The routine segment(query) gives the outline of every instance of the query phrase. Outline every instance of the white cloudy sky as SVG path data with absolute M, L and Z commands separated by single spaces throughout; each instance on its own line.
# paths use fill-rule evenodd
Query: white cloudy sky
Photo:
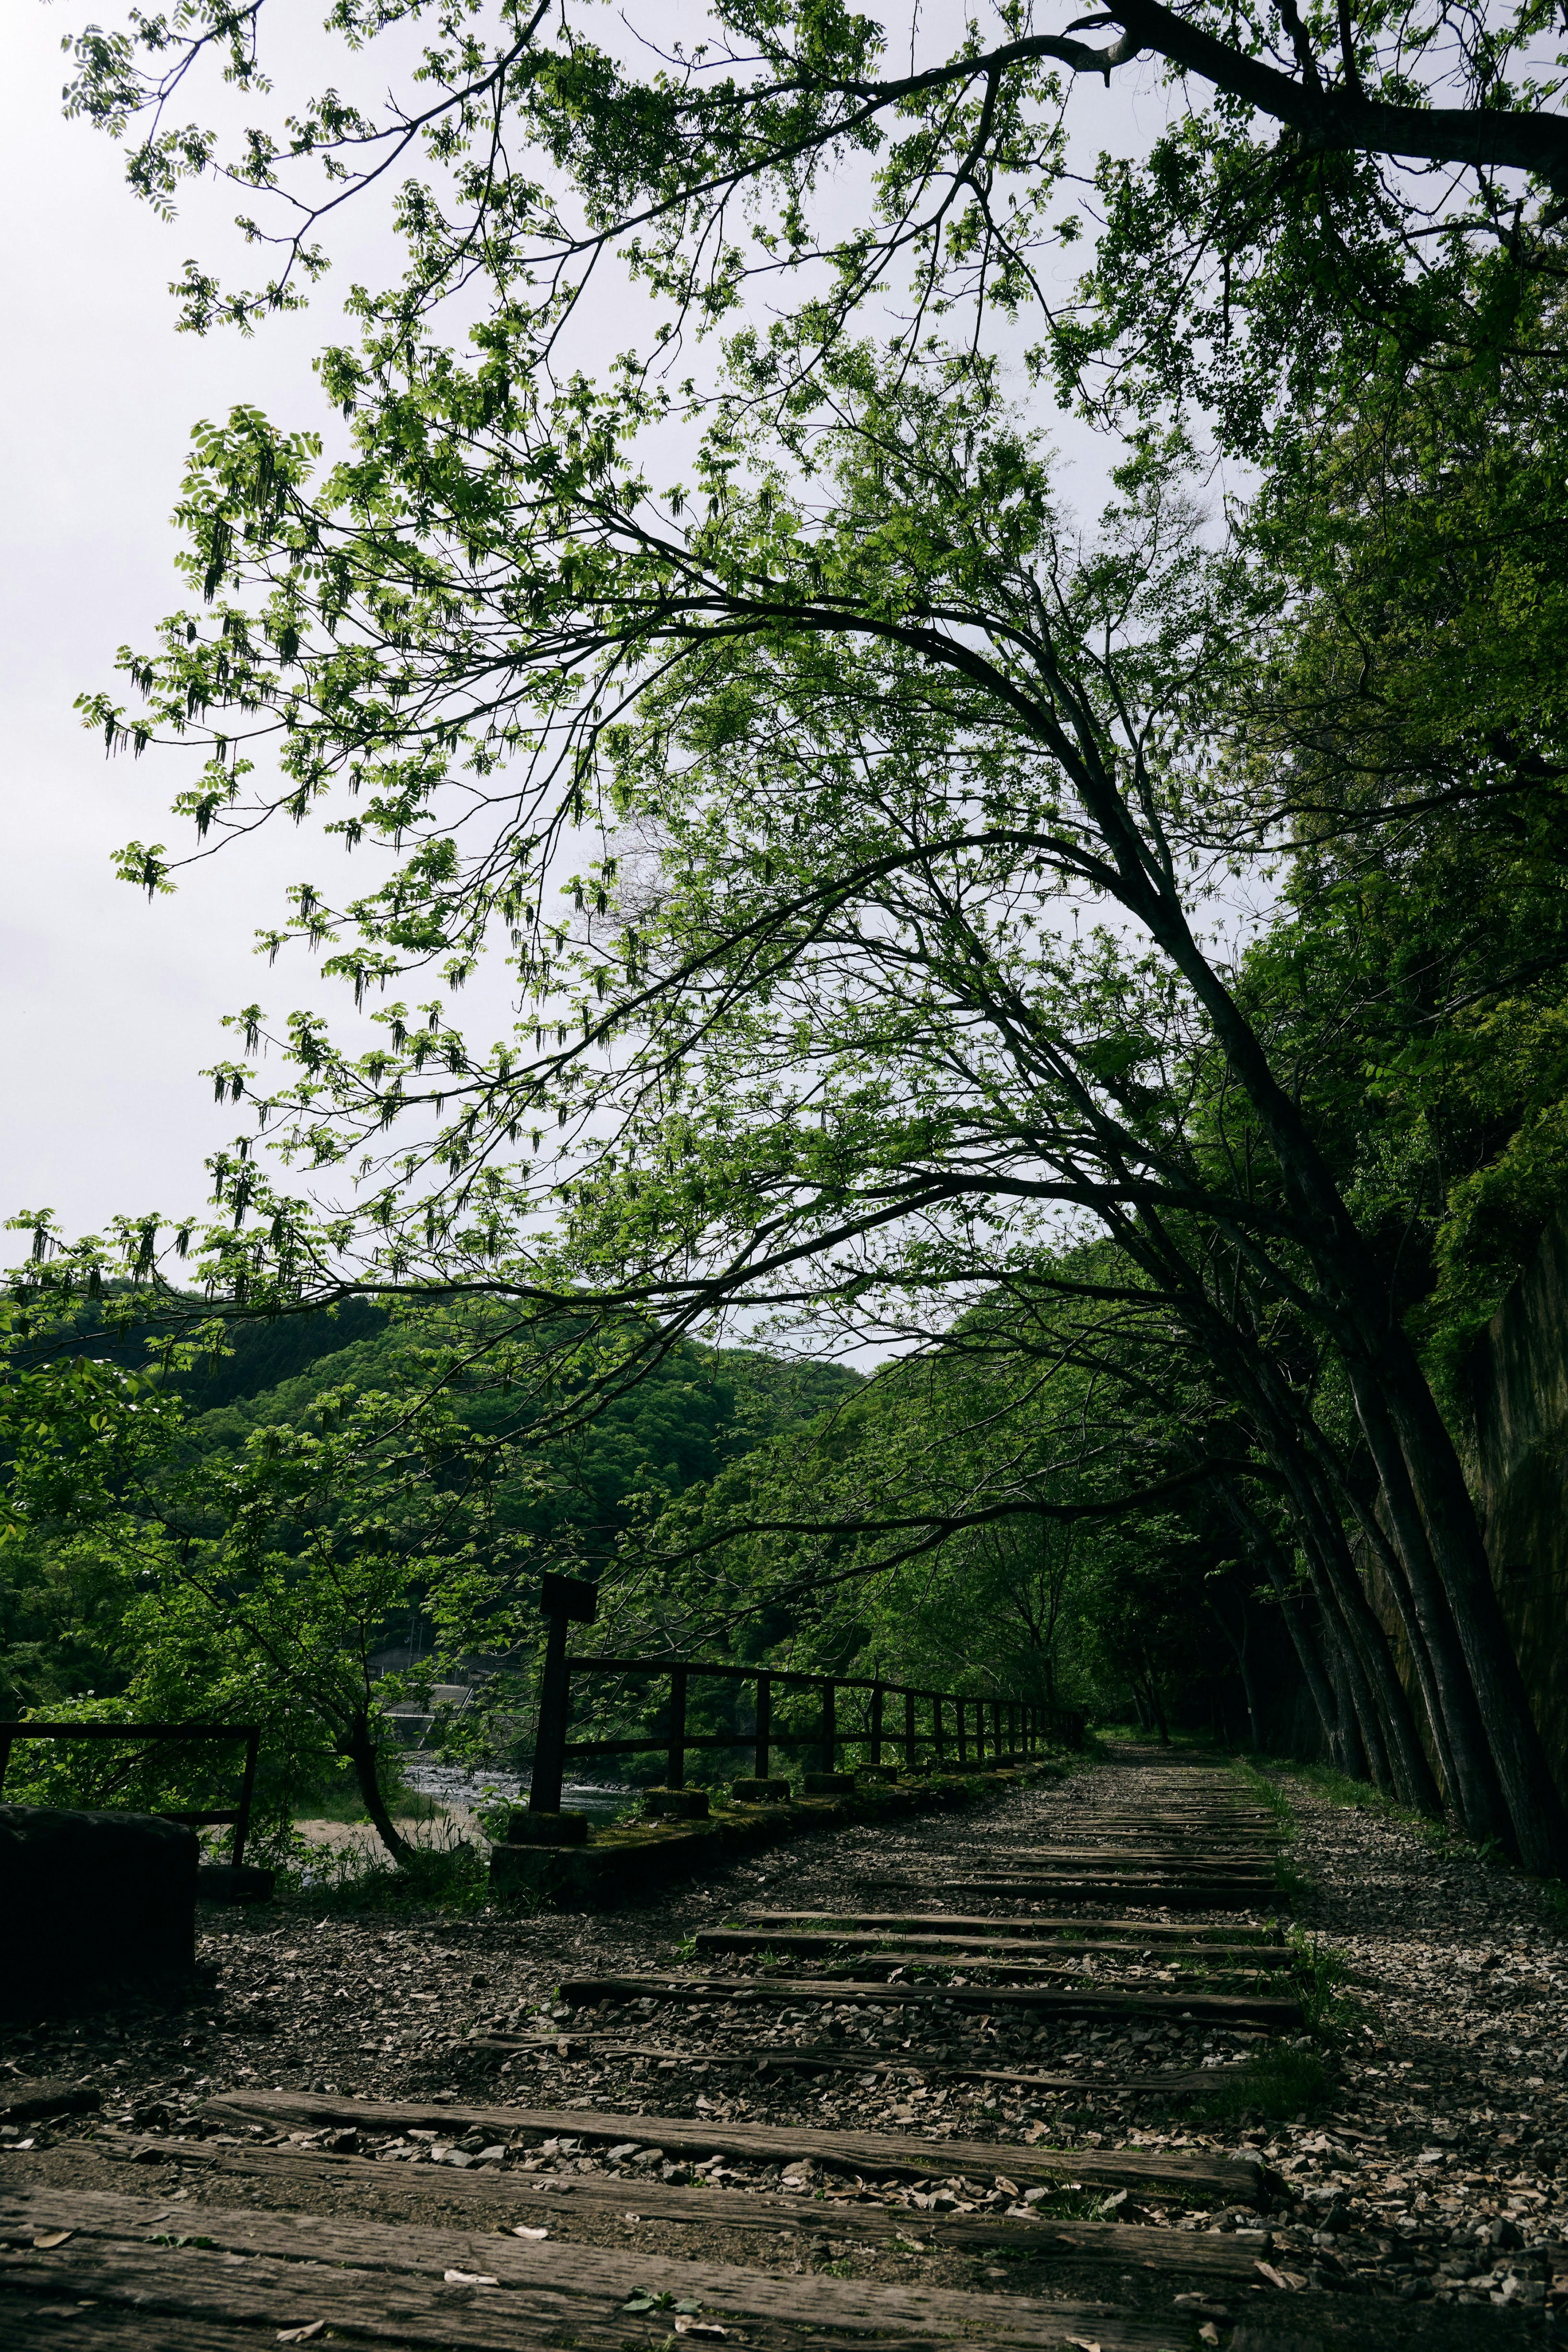
M 6 888 L 0 902 L 0 1216 L 50 1206 L 69 1233 L 101 1228 L 113 1213 L 200 1208 L 204 1156 L 235 1132 L 235 1113 L 214 1107 L 199 1070 L 232 1050 L 220 1016 L 259 995 L 274 1016 L 311 992 L 306 978 L 268 977 L 250 952 L 254 929 L 278 911 L 285 884 L 319 870 L 319 849 L 287 831 L 194 871 L 173 898 L 149 903 L 113 876 L 110 853 L 126 839 L 181 840 L 166 807 L 188 767 L 167 758 L 107 761 L 71 708 L 77 693 L 112 684 L 115 647 L 151 645 L 158 617 L 182 601 L 169 519 L 192 423 L 245 399 L 295 425 L 315 419 L 310 356 L 331 333 L 333 302 L 273 323 L 255 340 L 176 335 L 167 285 L 189 253 L 204 255 L 233 203 L 197 198 L 170 228 L 125 192 L 120 150 L 59 110 L 66 64 L 58 45 L 78 11 L 14 0 L 0 16 L 0 71 L 7 95 L 7 138 L 0 151 L 0 214 L 7 222 L 0 441 L 8 457 L 0 640 L 0 824 Z M 1122 87 L 1110 110 L 1134 139 L 1165 107 L 1161 93 Z M 1110 128 L 1103 95 L 1082 91 L 1097 141 Z M 366 276 L 377 276 L 370 220 L 355 232 Z M 1066 435 L 1090 476 L 1103 458 Z
M 5 885 L 0 906 L 0 1213 L 52 1205 L 70 1231 L 99 1226 L 115 1212 L 200 1205 L 203 1159 L 234 1127 L 196 1073 L 225 1052 L 220 1015 L 258 993 L 250 938 L 278 883 L 306 870 L 301 843 L 279 838 L 242 870 L 221 860 L 154 906 L 114 877 L 110 852 L 126 838 L 176 840 L 163 810 L 183 777 L 156 760 L 107 761 L 71 709 L 78 691 L 110 684 L 117 645 L 150 643 L 155 620 L 178 602 L 170 515 L 191 424 L 245 397 L 293 415 L 310 399 L 309 354 L 323 336 L 323 317 L 288 321 L 253 343 L 174 335 L 166 286 L 197 239 L 187 223 L 165 228 L 124 192 L 119 152 L 89 129 L 61 120 L 63 11 L 16 0 L 0 16 L 0 75 L 7 92 L 7 137 L 0 152 L 6 239 L 0 442 L 7 456 L 0 583 L 0 823 Z

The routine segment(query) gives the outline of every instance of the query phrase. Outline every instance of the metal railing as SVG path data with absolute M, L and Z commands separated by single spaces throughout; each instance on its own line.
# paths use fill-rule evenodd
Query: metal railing
M 3 1793 L 13 1743 L 24 1739 L 109 1739 L 152 1741 L 176 1739 L 243 1740 L 246 1748 L 238 1806 L 228 1810 L 175 1811 L 161 1816 L 193 1827 L 234 1826 L 232 1862 L 237 1869 L 242 1864 L 250 1822 L 260 1738 L 259 1727 L 214 1723 L 160 1723 L 52 1722 L 11 1720 L 0 1722 L 0 1797 Z
M 551 1575 L 544 1580 L 543 1608 L 551 1623 L 541 1679 L 529 1811 L 559 1812 L 567 1759 L 664 1752 L 666 1788 L 685 1786 L 686 1755 L 694 1749 L 751 1749 L 755 1778 L 768 1780 L 775 1749 L 816 1750 L 822 1771 L 836 1771 L 840 1749 L 859 1746 L 870 1751 L 863 1761 L 880 1768 L 884 1747 L 901 1752 L 904 1770 L 914 1772 L 925 1762 L 967 1769 L 1030 1758 L 1046 1745 L 1081 1747 L 1085 1734 L 1082 1713 L 1024 1698 L 978 1697 L 884 1680 L 835 1676 L 764 1665 L 567 1653 L 567 1623 L 593 1622 L 594 1588 Z M 668 1725 L 662 1734 L 573 1740 L 569 1737 L 572 1678 L 601 1674 L 669 1679 Z M 748 1730 L 694 1732 L 687 1728 L 690 1686 L 695 1678 L 755 1685 L 754 1723 Z M 807 1731 L 774 1727 L 774 1695 L 786 1686 L 820 1693 L 819 1722 Z M 865 1695 L 863 1726 L 845 1728 L 838 1714 L 840 1695 Z M 888 1702 L 902 1700 L 902 1722 L 889 1725 Z

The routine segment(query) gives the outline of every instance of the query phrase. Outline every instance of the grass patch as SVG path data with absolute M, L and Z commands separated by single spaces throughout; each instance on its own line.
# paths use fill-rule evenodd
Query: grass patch
M 1295 1811 L 1286 1791 L 1248 1758 L 1233 1758 L 1232 1768 L 1249 1795 L 1273 1815 L 1287 1844 L 1295 1837 L 1297 1822 Z M 1273 1874 L 1277 1889 L 1286 1903 L 1293 1904 L 1313 1891 L 1312 1882 L 1283 1848 L 1274 1857 Z
M 411 1843 L 406 1858 L 395 1865 L 379 1843 L 325 1849 L 298 1842 L 281 1874 L 281 1890 L 293 1906 L 320 1915 L 364 1916 L 415 1911 L 476 1912 L 491 1901 L 486 1857 L 468 1842 L 451 1832 L 438 1843 Z
M 1191 2120 L 1221 2126 L 1240 2125 L 1248 2121 L 1287 2121 L 1304 2116 L 1310 2119 L 1326 2109 L 1336 2092 L 1331 2070 L 1319 2052 L 1288 2043 L 1271 2043 L 1237 2069 L 1227 2069 L 1212 2093 L 1207 2093 L 1193 2105 Z
M 1286 1937 L 1292 1954 L 1291 1979 L 1301 2005 L 1304 2022 L 1311 2032 L 1328 2035 L 1342 2029 L 1350 2022 L 1351 2010 L 1342 1990 L 1346 1975 L 1345 1955 L 1317 1934 L 1292 1926 Z
M 1357 1780 L 1329 1764 L 1288 1759 L 1283 1767 L 1329 1802 L 1373 1814 L 1401 1824 L 1439 1845 L 1447 1843 L 1453 1833 L 1446 1821 L 1407 1808 L 1367 1781 Z M 1278 1787 L 1254 1767 L 1238 1759 L 1237 1768 L 1259 1799 L 1281 1810 L 1293 1821 L 1288 1800 Z
M 371 1826 L 371 1818 L 357 1787 L 334 1787 L 295 1804 L 295 1819 Z M 429 1822 L 443 1816 L 444 1809 L 434 1799 L 413 1790 L 399 1788 L 388 1792 L 388 1808 L 398 1822 Z
M 1275 1857 L 1273 1871 L 1276 1888 L 1286 1904 L 1292 1906 L 1314 1891 L 1312 1880 L 1300 1869 L 1288 1853 L 1281 1853 Z
M 1248 1758 L 1234 1758 L 1232 1761 L 1232 1769 L 1251 1797 L 1273 1814 L 1286 1835 L 1293 1834 L 1296 1823 L 1294 1809 L 1285 1790 Z

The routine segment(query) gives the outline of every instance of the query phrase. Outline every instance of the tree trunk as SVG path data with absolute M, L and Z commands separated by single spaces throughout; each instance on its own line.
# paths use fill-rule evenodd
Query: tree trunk
M 352 1717 L 343 1751 L 352 1765 L 364 1806 L 387 1851 L 400 1865 L 410 1858 L 411 1849 L 393 1823 L 380 1783 L 376 1746 L 371 1731 L 369 1713 L 360 1709 Z
M 1378 1390 L 1352 1366 L 1352 1383 L 1358 1414 L 1379 1479 L 1420 1643 L 1424 1646 L 1453 1774 L 1452 1797 L 1464 1826 L 1472 1837 L 1510 1839 L 1510 1812 L 1494 1763 L 1490 1737 L 1421 1512 L 1392 1423 Z M 1399 1577 L 1394 1579 L 1396 1601 L 1404 1598 Z
M 1387 1778 L 1379 1784 L 1392 1789 L 1403 1803 L 1437 1817 L 1442 1812 L 1441 1798 L 1416 1728 L 1407 1696 L 1400 1681 L 1386 1633 L 1371 1606 L 1319 1463 L 1306 1457 L 1312 1499 L 1312 1522 L 1316 1546 L 1368 1687 L 1387 1747 Z
M 1340 1765 L 1343 1731 L 1334 1695 L 1310 1631 L 1302 1624 L 1296 1597 L 1290 1590 L 1282 1555 L 1265 1529 L 1247 1511 L 1242 1530 L 1273 1588 L 1327 1747 L 1331 1762 Z M 1258 1525 L 1258 1538 L 1253 1537 L 1249 1522 Z
M 1454 1446 L 1397 1314 L 1388 1284 L 1354 1218 L 1298 1105 L 1276 1078 L 1262 1042 L 1193 935 L 1169 862 L 1154 854 L 1138 831 L 1092 728 L 1080 722 L 1073 779 L 1120 871 L 1123 902 L 1143 921 L 1204 1006 L 1227 1064 L 1258 1115 L 1280 1170 L 1300 1244 L 1312 1270 L 1318 1311 L 1351 1377 L 1363 1425 L 1382 1475 L 1396 1475 L 1385 1436 L 1380 1448 L 1364 1413 L 1389 1423 L 1426 1537 L 1412 1558 L 1400 1525 L 1395 1531 L 1420 1607 L 1422 1555 L 1430 1559 L 1450 1611 L 1494 1770 L 1467 1794 L 1484 1811 L 1486 1779 L 1500 1786 L 1511 1847 L 1527 1867 L 1544 1875 L 1568 1874 L 1568 1813 L 1552 1776 L 1492 1581 L 1474 1508 Z M 1445 1685 L 1440 1696 L 1450 1724 L 1460 1695 Z M 1456 1751 L 1457 1769 L 1466 1772 L 1472 1759 Z
M 1343 1670 L 1334 1672 L 1334 1690 L 1349 1702 L 1345 1732 L 1355 1727 L 1343 1768 L 1354 1775 L 1359 1769 L 1416 1809 L 1437 1813 L 1441 1806 L 1383 1629 L 1368 1601 L 1315 1456 L 1316 1427 L 1290 1398 L 1278 1394 L 1265 1372 L 1256 1383 L 1262 1439 L 1281 1474 L 1325 1629 L 1334 1637 L 1333 1665 L 1343 1655 Z
M 1335 1646 L 1333 1660 L 1335 1683 L 1354 1736 L 1347 1748 L 1346 1770 L 1353 1779 L 1376 1781 L 1366 1743 L 1367 1722 L 1358 1708 L 1356 1693 L 1352 1674 L 1354 1653 L 1352 1645 L 1347 1643 Z
M 1337 1481 L 1365 1541 L 1381 1564 L 1406 1636 L 1437 1759 L 1447 1810 L 1464 1822 L 1456 1767 L 1436 1670 L 1424 1633 L 1402 1558 L 1373 1509 L 1355 1491 L 1348 1479 L 1340 1474 Z
M 1242 1608 L 1242 1634 L 1239 1640 L 1231 1631 L 1215 1601 L 1210 1597 L 1207 1605 L 1218 1629 L 1234 1656 L 1242 1685 L 1249 1720 L 1251 1749 L 1254 1754 L 1261 1752 L 1260 1713 L 1249 1656 L 1248 1630 L 1244 1601 Z
M 1546 1756 L 1492 1577 L 1474 1507 L 1452 1441 L 1402 1331 L 1389 1335 L 1397 1360 L 1385 1386 L 1400 1447 L 1459 1640 L 1511 1828 L 1513 1847 L 1524 1867 L 1542 1875 L 1560 1875 L 1568 1866 L 1568 1815 Z
M 1159 1689 L 1157 1676 L 1149 1661 L 1145 1657 L 1145 1671 L 1149 1704 L 1161 1744 L 1169 1746 L 1171 1738 L 1169 1727 Z

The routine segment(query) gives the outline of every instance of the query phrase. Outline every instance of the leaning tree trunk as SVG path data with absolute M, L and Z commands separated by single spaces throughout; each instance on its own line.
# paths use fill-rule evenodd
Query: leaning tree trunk
M 1416 1625 L 1416 1639 L 1424 1645 L 1454 1774 L 1453 1794 L 1464 1825 L 1473 1837 L 1509 1840 L 1511 1812 L 1496 1764 L 1493 1741 L 1428 1534 L 1428 1524 L 1407 1473 L 1404 1453 L 1380 1391 L 1352 1366 L 1352 1384 L 1358 1415 L 1379 1480 L 1403 1577 L 1392 1579 L 1396 1600 L 1403 1600 L 1406 1586 Z
M 1291 1591 L 1282 1556 L 1270 1538 L 1260 1544 L 1248 1538 L 1271 1583 L 1327 1746 L 1331 1761 L 1343 1769 L 1344 1761 L 1344 1729 L 1334 1693 L 1310 1630 L 1301 1622 L 1297 1595 Z
M 1076 730 L 1084 760 L 1070 760 L 1081 794 L 1117 864 L 1123 903 L 1142 919 L 1204 1006 L 1227 1064 L 1256 1113 L 1277 1162 L 1300 1245 L 1312 1271 L 1316 1307 L 1353 1381 L 1359 1414 L 1375 1400 L 1390 1423 L 1453 1622 L 1504 1804 L 1512 1849 L 1528 1868 L 1545 1874 L 1568 1874 L 1568 1812 L 1553 1780 L 1492 1581 L 1473 1504 L 1454 1446 L 1402 1324 L 1390 1286 L 1353 1216 L 1297 1101 L 1279 1084 L 1260 1038 L 1193 936 L 1170 861 L 1150 851 L 1121 795 L 1118 778 L 1088 721 Z M 1419 1602 L 1419 1560 L 1406 1553 L 1404 1530 L 1395 1531 Z M 1363 1417 L 1375 1460 L 1379 1450 Z
M 1347 1742 L 1346 1768 L 1354 1777 L 1368 1778 L 1382 1790 L 1397 1790 L 1400 1781 L 1389 1754 L 1396 1737 L 1393 1730 L 1388 1690 L 1376 1674 L 1375 1654 L 1355 1607 L 1356 1596 L 1348 1592 L 1317 1512 L 1307 1466 L 1292 1449 L 1286 1462 L 1286 1477 L 1299 1537 L 1326 1629 L 1331 1632 L 1330 1666 Z M 1347 1753 L 1352 1739 L 1358 1754 Z M 1387 1681 L 1398 1687 L 1391 1671 Z
M 413 1851 L 395 1827 L 380 1782 L 378 1751 L 371 1733 L 368 1711 L 361 1709 L 353 1714 L 344 1742 L 344 1753 L 351 1765 L 365 1808 L 385 1847 L 399 1864 L 407 1862 Z
M 1542 1874 L 1559 1874 L 1568 1868 L 1568 1815 L 1542 1742 L 1457 1451 L 1402 1331 L 1388 1335 L 1394 1360 L 1383 1386 L 1405 1464 L 1453 1617 L 1512 1829 L 1514 1847 L 1526 1868 Z
M 1403 1559 L 1375 1509 L 1356 1491 L 1343 1469 L 1335 1465 L 1333 1481 L 1353 1515 L 1365 1542 L 1381 1565 L 1408 1645 L 1448 1808 L 1463 1819 L 1458 1792 L 1457 1770 L 1435 1665 L 1426 1641 Z
M 1375 1705 L 1386 1739 L 1393 1785 L 1402 1802 L 1434 1816 L 1442 1812 L 1441 1796 L 1416 1727 L 1408 1697 L 1400 1680 L 1388 1638 L 1367 1596 L 1321 1465 L 1308 1453 L 1306 1461 L 1311 1523 L 1317 1549 Z
M 1343 1659 L 1343 1674 L 1335 1671 L 1335 1693 L 1345 1695 L 1372 1779 L 1415 1809 L 1437 1814 L 1440 1801 L 1385 1633 L 1364 1593 L 1317 1458 L 1322 1435 L 1294 1399 L 1281 1392 L 1264 1365 L 1241 1366 L 1233 1385 L 1245 1388 L 1258 1434 L 1281 1474 L 1326 1633 L 1334 1639 L 1334 1659 Z
M 1210 1597 L 1207 1604 L 1218 1629 L 1234 1656 L 1243 1690 L 1249 1727 L 1251 1749 L 1254 1754 L 1261 1752 L 1260 1713 L 1248 1653 L 1247 1624 L 1244 1601 L 1242 1604 L 1243 1634 L 1240 1640 L 1232 1633 L 1217 1603 Z

